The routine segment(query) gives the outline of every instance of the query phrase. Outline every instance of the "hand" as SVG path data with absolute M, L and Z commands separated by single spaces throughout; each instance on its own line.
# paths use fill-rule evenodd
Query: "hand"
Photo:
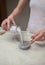
M 45 29 L 44 29 L 42 30 L 41 30 L 36 33 L 32 36 L 32 42 L 39 41 L 44 41 L 45 39 Z
M 4 20 L 1 25 L 4 30 L 9 30 L 10 28 L 11 23 L 12 24 L 15 25 L 15 23 L 14 19 L 10 16 Z

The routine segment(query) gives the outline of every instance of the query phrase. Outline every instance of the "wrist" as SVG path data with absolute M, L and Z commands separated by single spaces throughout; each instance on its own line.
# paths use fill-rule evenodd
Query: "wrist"
M 12 15 L 11 13 L 8 17 L 9 19 L 13 19 L 14 17 L 13 13 Z

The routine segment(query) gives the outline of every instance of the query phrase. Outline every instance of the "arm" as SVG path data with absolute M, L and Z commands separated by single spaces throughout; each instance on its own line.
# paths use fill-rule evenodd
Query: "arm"
M 10 15 L 11 17 L 15 17 L 19 15 L 24 9 L 26 5 L 28 2 L 28 0 L 19 0 L 17 7 L 14 9 Z
M 19 0 L 17 7 L 13 10 L 11 14 L 3 21 L 1 26 L 2 26 L 3 29 L 8 30 L 10 29 L 11 22 L 14 26 L 15 24 L 14 17 L 18 16 L 23 10 L 28 2 L 28 0 Z

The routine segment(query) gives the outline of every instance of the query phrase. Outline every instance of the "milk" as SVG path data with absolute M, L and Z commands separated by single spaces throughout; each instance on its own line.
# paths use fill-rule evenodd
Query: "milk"
M 25 41 L 23 40 L 21 28 L 16 26 L 11 26 L 10 31 L 14 32 L 12 31 L 14 31 L 18 33 L 20 41 L 19 44 L 19 48 L 24 49 L 24 50 L 29 48 L 30 46 L 30 42 L 29 41 Z

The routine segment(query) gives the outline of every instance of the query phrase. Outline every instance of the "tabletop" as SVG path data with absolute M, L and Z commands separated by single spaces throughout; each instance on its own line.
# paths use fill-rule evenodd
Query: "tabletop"
M 19 42 L 16 40 L 15 35 L 14 33 L 10 32 L 6 32 L 5 34 L 1 35 L 0 36 L 0 65 L 45 65 L 45 44 L 41 45 L 43 44 L 36 43 L 36 42 L 31 45 L 30 49 L 26 50 L 24 50 L 20 49 L 18 45 L 19 45 Z

